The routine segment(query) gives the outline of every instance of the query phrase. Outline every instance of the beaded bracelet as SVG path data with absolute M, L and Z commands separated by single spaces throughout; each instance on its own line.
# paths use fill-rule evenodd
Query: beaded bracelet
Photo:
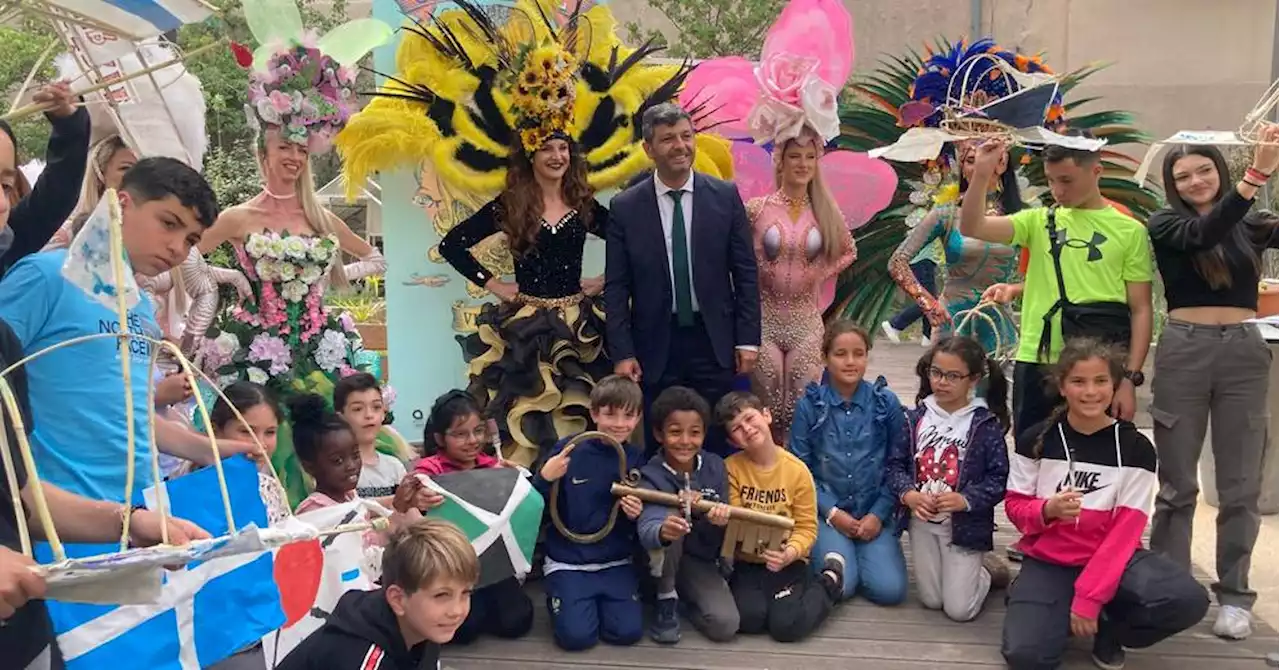
M 1247 167 L 1245 175 L 1246 177 L 1250 177 L 1265 184 L 1270 179 L 1272 175 L 1260 171 L 1252 167 Z M 1254 186 L 1260 186 L 1256 184 Z

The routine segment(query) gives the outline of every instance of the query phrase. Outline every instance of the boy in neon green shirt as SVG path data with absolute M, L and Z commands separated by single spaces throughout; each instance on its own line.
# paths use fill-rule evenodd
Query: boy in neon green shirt
M 1129 311 L 1129 333 L 1126 372 L 1112 406 L 1112 415 L 1131 421 L 1136 408 L 1135 388 L 1144 381 L 1141 371 L 1150 344 L 1153 313 L 1151 299 L 1152 263 L 1145 226 L 1111 207 L 1102 196 L 1098 185 L 1103 170 L 1099 153 L 1050 145 L 1044 151 L 1045 174 L 1056 202 L 1055 228 L 1064 238 L 1060 258 L 1066 294 L 1072 303 L 1125 303 Z M 1014 428 L 1016 436 L 1048 418 L 1059 399 L 1044 385 L 1045 366 L 1055 362 L 1062 347 L 1060 311 L 1051 318 L 1047 357 L 1039 352 L 1047 315 L 1061 297 L 1047 227 L 1047 208 L 1023 210 L 1011 216 L 986 216 L 981 199 L 966 200 L 961 210 L 960 230 L 963 235 L 995 243 L 1016 245 L 1030 250 L 1023 294 L 1020 340 L 1014 372 Z M 990 141 L 979 147 L 970 190 L 986 188 L 1006 147 L 1002 142 Z

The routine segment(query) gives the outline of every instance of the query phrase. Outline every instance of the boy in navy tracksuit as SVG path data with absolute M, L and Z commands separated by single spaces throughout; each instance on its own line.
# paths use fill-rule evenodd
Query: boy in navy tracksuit
M 692 389 L 677 386 L 666 389 L 656 398 L 650 409 L 652 428 L 662 448 L 641 471 L 640 487 L 680 495 L 687 488 L 696 498 L 720 504 L 705 515 L 687 520 L 682 510 L 647 503 L 638 522 L 638 533 L 643 548 L 650 550 L 653 570 L 658 580 L 658 600 L 649 634 L 658 643 L 674 644 L 680 640 L 678 602 L 684 599 L 686 615 L 694 626 L 708 638 L 719 642 L 733 639 L 739 627 L 739 612 L 722 570 L 720 552 L 728 519 L 727 496 L 727 473 L 721 456 L 701 450 L 711 411 L 705 400 Z
M 632 559 L 636 544 L 635 520 L 644 508 L 639 499 L 629 496 L 622 499 L 622 512 L 611 531 L 596 543 L 577 544 L 553 528 L 549 530 L 545 542 L 544 582 L 555 641 L 561 648 L 572 651 L 588 649 L 600 641 L 617 645 L 632 645 L 643 636 L 643 610 L 637 594 L 638 578 Z M 550 504 L 551 483 L 561 479 L 557 510 L 567 530 L 579 534 L 591 534 L 606 526 L 615 501 L 610 487 L 617 480 L 618 456 L 613 447 L 598 440 L 585 441 L 566 451 L 566 439 L 557 444 L 533 482 Z M 599 430 L 622 443 L 627 455 L 626 470 L 637 469 L 643 464 L 643 451 L 626 443 L 639 421 L 644 396 L 639 386 L 627 378 L 612 375 L 598 382 L 591 395 L 591 415 Z

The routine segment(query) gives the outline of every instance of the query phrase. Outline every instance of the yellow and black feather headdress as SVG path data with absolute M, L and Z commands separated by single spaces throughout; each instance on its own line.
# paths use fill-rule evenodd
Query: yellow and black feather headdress
M 551 137 L 562 136 L 573 141 L 586 158 L 591 186 L 602 190 L 621 183 L 650 164 L 641 146 L 640 117 L 648 107 L 675 99 L 691 69 L 691 65 L 653 65 L 644 60 L 661 49 L 650 42 L 634 49 L 622 44 L 615 33 L 616 21 L 606 5 L 595 5 L 583 12 L 580 1 L 568 12 L 552 0 L 517 0 L 512 7 L 481 7 L 468 0 L 456 0 L 457 8 L 443 11 L 426 23 L 405 24 L 396 59 L 397 70 L 376 93 L 374 100 L 353 117 L 334 141 L 343 159 L 347 184 L 360 185 L 375 172 L 418 166 L 426 159 L 449 185 L 471 192 L 496 193 L 504 187 L 508 156 L 517 146 L 530 155 Z M 732 169 L 727 141 L 704 133 L 699 137 L 696 169 L 729 179 Z

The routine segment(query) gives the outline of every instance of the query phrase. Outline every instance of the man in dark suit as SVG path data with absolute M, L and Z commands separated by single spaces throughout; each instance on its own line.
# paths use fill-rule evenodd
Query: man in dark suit
M 676 385 L 689 386 L 701 394 L 713 406 L 731 388 L 735 375 L 748 375 L 755 365 L 761 338 L 760 309 L 756 264 L 745 207 L 734 184 L 694 172 L 695 132 L 689 114 L 675 104 L 666 103 L 647 109 L 642 118 L 643 147 L 656 166 L 653 177 L 634 184 L 611 199 L 607 237 L 605 301 L 608 349 L 617 372 L 643 384 L 647 407 L 662 389 Z M 728 450 L 722 429 L 712 426 L 704 446 L 723 455 Z M 650 425 L 648 453 L 657 449 Z

